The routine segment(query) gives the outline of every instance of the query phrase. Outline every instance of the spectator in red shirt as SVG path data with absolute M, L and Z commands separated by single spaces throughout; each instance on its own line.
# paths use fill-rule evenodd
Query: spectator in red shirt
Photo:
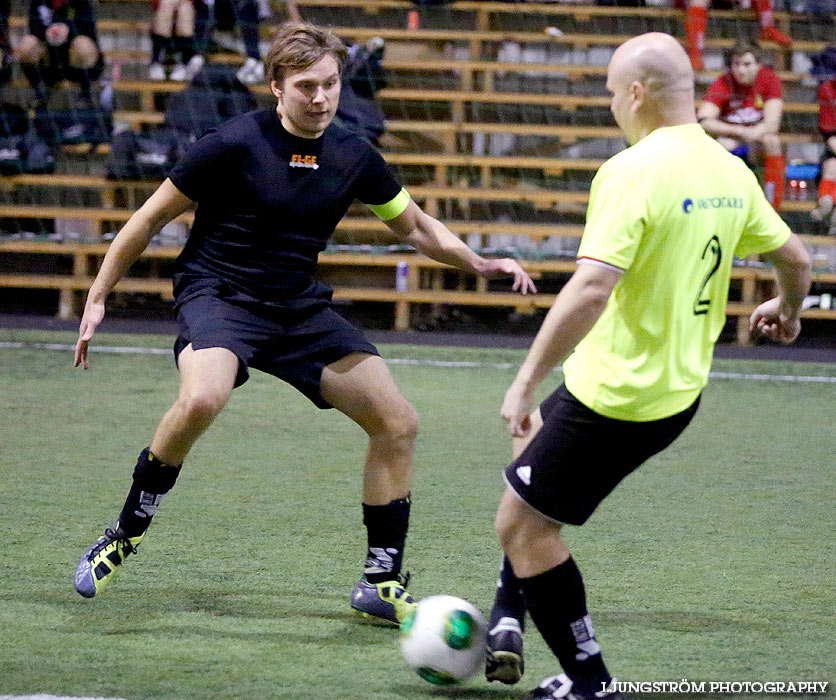
M 758 58 L 759 47 L 752 43 L 741 40 L 726 55 L 726 63 L 730 70 L 712 83 L 698 112 L 698 118 L 704 129 L 731 152 L 749 162 L 751 158 L 765 165 L 765 194 L 775 209 L 779 211 L 783 196 L 785 176 L 785 164 L 779 134 L 783 108 L 781 80 L 770 67 L 761 65 Z
M 707 24 L 707 14 L 708 0 L 688 0 L 685 25 L 689 56 L 695 73 L 704 69 L 703 56 L 704 41 Z M 789 36 L 775 27 L 772 4 L 772 0 L 753 0 L 751 4 L 758 14 L 761 27 L 760 40 L 774 42 L 782 46 L 788 47 L 792 45 L 792 41 Z
M 836 63 L 836 47 L 827 48 L 821 55 L 812 58 L 814 66 L 811 73 L 822 80 L 818 93 L 819 109 L 819 128 L 825 142 L 825 147 L 818 193 L 818 205 L 810 214 L 815 220 L 822 221 L 830 220 L 828 233 L 836 236 Z

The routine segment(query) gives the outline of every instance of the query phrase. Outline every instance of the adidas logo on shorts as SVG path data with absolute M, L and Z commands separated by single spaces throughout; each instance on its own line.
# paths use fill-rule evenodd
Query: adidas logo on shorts
M 526 486 L 530 486 L 531 482 L 531 466 L 521 466 L 516 468 L 516 475 Z

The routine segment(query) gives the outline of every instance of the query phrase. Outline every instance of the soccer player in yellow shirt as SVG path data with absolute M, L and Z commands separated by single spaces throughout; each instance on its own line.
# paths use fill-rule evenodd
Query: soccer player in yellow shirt
M 606 162 L 593 180 L 586 225 L 578 253 L 578 267 L 549 312 L 502 405 L 501 413 L 516 441 L 516 459 L 504 472 L 507 487 L 496 515 L 496 528 L 506 555 L 490 626 L 487 678 L 513 684 L 522 674 L 521 622 L 525 608 L 565 672 L 546 680 L 526 698 L 622 699 L 604 663 L 587 610 L 582 576 L 561 536 L 562 526 L 582 524 L 623 478 L 675 440 L 693 418 L 708 377 L 714 347 L 723 326 L 733 257 L 762 253 L 775 267 L 779 295 L 757 307 L 750 319 L 751 330 L 784 343 L 792 342 L 800 332 L 799 312 L 810 282 L 810 260 L 805 248 L 768 203 L 750 170 L 704 132 L 695 117 L 693 73 L 685 50 L 668 34 L 650 33 L 628 40 L 615 51 L 608 69 L 607 89 L 612 93 L 611 111 L 631 146 Z M 534 411 L 534 389 L 563 360 L 565 382 Z

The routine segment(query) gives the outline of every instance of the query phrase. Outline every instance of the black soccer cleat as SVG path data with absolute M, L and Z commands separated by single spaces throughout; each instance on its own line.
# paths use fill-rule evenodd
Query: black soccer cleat
M 488 681 L 499 681 L 505 684 L 511 685 L 519 682 L 524 672 L 523 643 L 521 625 L 517 619 L 510 617 L 502 617 L 493 629 L 488 632 L 485 671 L 485 675 Z

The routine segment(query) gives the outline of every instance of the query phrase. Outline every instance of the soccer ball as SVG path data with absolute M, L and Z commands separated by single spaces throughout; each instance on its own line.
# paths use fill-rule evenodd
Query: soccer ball
M 470 603 L 457 597 L 446 595 L 437 595 L 425 598 L 418 602 L 417 607 L 401 624 L 400 641 L 402 653 L 406 661 L 424 680 L 437 685 L 448 685 L 469 679 L 485 662 L 487 626 L 480 612 Z

